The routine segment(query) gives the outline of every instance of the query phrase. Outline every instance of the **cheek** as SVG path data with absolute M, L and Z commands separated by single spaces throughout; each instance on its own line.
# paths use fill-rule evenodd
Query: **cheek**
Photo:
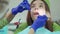
M 45 9 L 41 9 L 37 12 L 39 12 L 39 15 L 46 15 L 46 13 Z

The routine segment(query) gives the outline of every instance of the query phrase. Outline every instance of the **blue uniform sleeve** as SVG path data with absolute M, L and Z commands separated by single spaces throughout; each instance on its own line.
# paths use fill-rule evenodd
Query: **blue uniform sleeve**
M 20 12 L 20 13 L 24 11 L 24 10 L 26 10 L 21 7 L 16 7 L 18 8 L 12 8 L 12 14 L 15 15 L 19 12 Z

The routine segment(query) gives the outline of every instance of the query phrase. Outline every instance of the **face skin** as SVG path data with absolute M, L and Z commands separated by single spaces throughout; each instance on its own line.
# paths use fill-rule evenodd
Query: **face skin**
M 42 15 L 41 16 L 45 15 L 46 12 L 45 7 L 45 3 L 44 5 L 43 1 L 39 0 L 37 0 L 33 2 L 31 6 L 31 16 L 33 20 L 37 19 L 38 15 Z
M 0 18 L 3 16 L 7 9 L 8 4 L 8 0 L 0 0 Z

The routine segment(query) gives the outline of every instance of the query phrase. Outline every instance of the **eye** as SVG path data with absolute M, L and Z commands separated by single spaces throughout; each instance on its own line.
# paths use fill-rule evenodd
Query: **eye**
M 34 8 L 36 6 L 31 6 L 31 8 Z
M 44 6 L 42 5 L 38 6 L 41 8 Z

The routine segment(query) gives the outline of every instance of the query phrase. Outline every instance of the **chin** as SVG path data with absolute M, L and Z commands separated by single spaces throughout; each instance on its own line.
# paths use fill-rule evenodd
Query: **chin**
M 36 20 L 38 16 L 34 16 L 33 18 L 35 19 L 32 20 Z

